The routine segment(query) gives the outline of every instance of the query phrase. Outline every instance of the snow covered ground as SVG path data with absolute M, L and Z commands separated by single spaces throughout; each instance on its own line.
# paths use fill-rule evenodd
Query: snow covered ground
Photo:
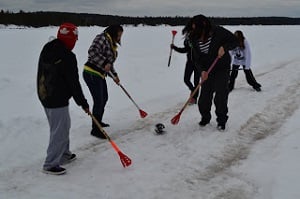
M 58 176 L 47 175 L 41 172 L 48 142 L 49 128 L 45 115 L 36 95 L 36 76 L 38 56 L 42 47 L 51 35 L 56 35 L 57 27 L 36 28 L 8 27 L 1 26 L 0 31 L 1 48 L 0 101 L 0 199 L 34 199 L 67 198 L 80 199 L 84 198 L 123 199 L 133 198 L 154 199 L 164 198 L 171 199 L 193 198 L 212 199 L 300 199 L 299 181 L 300 155 L 300 108 L 300 59 L 299 54 L 300 26 L 225 26 L 232 31 L 239 29 L 243 31 L 252 48 L 252 70 L 258 82 L 262 84 L 262 93 L 255 92 L 246 82 L 243 72 L 241 70 L 236 83 L 236 89 L 229 95 L 229 119 L 225 133 L 217 131 L 214 113 L 211 123 L 201 129 L 198 124 L 200 117 L 197 106 L 190 106 L 182 113 L 179 124 L 174 126 L 169 122 L 180 110 L 188 98 L 189 92 L 183 81 L 183 73 L 186 56 L 173 52 L 171 67 L 167 66 L 172 29 L 179 31 L 175 38 L 175 44 L 181 46 L 183 42 L 181 27 L 162 26 L 158 27 L 125 27 L 118 59 L 115 65 L 123 85 L 142 109 L 149 114 L 145 119 L 140 118 L 138 110 L 119 87 L 108 79 L 109 99 L 104 118 L 112 126 L 105 130 L 125 154 L 132 158 L 133 164 L 128 168 L 123 168 L 118 156 L 108 142 L 90 136 L 91 119 L 71 99 L 70 110 L 72 123 L 71 134 L 71 150 L 78 155 L 78 159 L 66 167 L 68 171 L 66 175 Z M 86 60 L 88 48 L 95 36 L 102 31 L 103 27 L 79 27 L 79 40 L 74 50 L 77 56 L 83 90 L 91 106 L 92 102 L 89 92 L 82 78 L 82 67 Z M 163 135 L 155 135 L 154 130 L 155 123 L 165 123 L 167 133 Z

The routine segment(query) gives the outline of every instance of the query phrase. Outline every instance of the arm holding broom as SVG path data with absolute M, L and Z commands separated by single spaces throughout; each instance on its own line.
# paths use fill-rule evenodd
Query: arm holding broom
M 174 44 L 174 39 L 177 32 L 176 30 L 172 30 L 171 33 L 172 31 L 172 40 L 171 45 Z M 172 53 L 173 48 L 171 47 L 170 46 L 170 51 L 168 63 L 168 68 L 170 65 Z

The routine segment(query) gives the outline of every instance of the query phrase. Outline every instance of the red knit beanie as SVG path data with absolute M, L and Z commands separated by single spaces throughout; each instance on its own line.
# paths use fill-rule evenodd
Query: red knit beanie
M 62 26 L 61 24 L 57 33 L 57 38 L 61 40 L 66 46 L 67 48 L 71 50 L 73 49 L 78 38 L 78 30 L 76 26 L 74 24 L 70 23 L 63 23 Z

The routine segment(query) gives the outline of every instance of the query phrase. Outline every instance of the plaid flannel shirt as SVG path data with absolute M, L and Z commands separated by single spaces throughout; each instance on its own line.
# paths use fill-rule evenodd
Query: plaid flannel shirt
M 106 72 L 104 70 L 105 65 L 109 63 L 112 65 L 111 70 L 111 71 L 114 75 L 118 75 L 117 74 L 113 66 L 113 64 L 115 61 L 117 57 L 117 53 L 113 51 L 112 47 L 108 39 L 105 34 L 106 33 L 102 33 L 98 35 L 97 35 L 93 41 L 88 51 L 88 62 L 96 66 L 103 72 L 106 74 Z

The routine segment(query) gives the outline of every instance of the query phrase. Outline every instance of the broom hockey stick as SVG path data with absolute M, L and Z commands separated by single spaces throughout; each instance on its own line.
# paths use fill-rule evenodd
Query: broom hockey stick
M 130 95 L 127 91 L 122 85 L 122 84 L 119 83 L 118 85 L 119 85 L 128 97 L 133 103 L 139 111 L 141 118 L 145 118 L 148 114 L 140 108 Z M 116 78 L 110 70 L 109 73 L 114 80 Z
M 114 149 L 118 154 L 120 158 L 122 164 L 124 168 L 130 166 L 132 162 L 130 158 L 123 153 L 121 151 L 116 144 L 109 136 L 104 130 L 100 123 L 98 121 L 93 114 L 89 112 L 88 114 L 90 115 L 92 119 L 99 129 L 105 136 L 111 144 Z
M 171 120 L 171 123 L 174 125 L 178 124 L 182 113 L 185 109 L 191 99 L 199 89 L 203 83 L 204 81 L 201 80 L 200 82 L 194 90 L 187 101 L 186 102 L 178 114 L 174 116 Z M 219 59 L 219 57 L 217 57 L 211 65 L 207 72 L 209 74 L 213 68 L 216 64 Z
M 177 32 L 176 30 L 172 30 L 171 33 L 172 31 L 172 40 L 171 44 L 174 44 L 174 39 Z M 168 68 L 170 65 L 172 53 L 172 49 L 173 50 L 171 47 L 170 51 L 168 63 Z

